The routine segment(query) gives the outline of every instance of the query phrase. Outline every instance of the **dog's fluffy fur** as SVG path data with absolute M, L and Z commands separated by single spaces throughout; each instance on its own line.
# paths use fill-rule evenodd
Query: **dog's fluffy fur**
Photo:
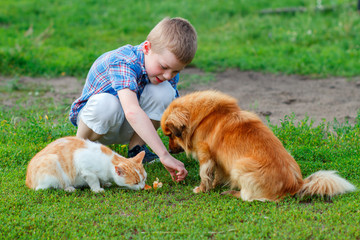
M 303 179 L 299 166 L 294 159 L 285 149 L 280 141 L 266 125 L 253 113 L 241 110 L 237 104 L 236 99 L 216 91 L 201 91 L 192 93 L 174 100 L 165 111 L 161 120 L 161 126 L 164 132 L 169 138 L 169 148 L 172 153 L 177 153 L 183 150 L 199 161 L 201 182 L 199 186 L 194 189 L 195 193 L 208 191 L 219 184 L 228 184 L 233 188 L 241 191 L 232 190 L 223 193 L 233 195 L 246 201 L 258 200 L 263 201 L 267 200 L 272 201 L 278 200 L 287 195 L 293 195 L 297 194 L 301 196 L 310 195 L 332 196 L 355 190 L 354 186 L 344 179 L 340 177 L 333 171 L 318 171 L 307 178 Z

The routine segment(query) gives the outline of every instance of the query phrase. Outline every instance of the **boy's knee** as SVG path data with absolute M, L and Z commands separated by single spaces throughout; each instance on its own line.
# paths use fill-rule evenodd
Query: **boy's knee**
M 140 99 L 140 105 L 141 107 L 149 117 L 149 118 L 153 120 L 160 121 L 162 115 L 165 110 L 168 106 L 175 98 L 176 93 L 174 89 L 168 81 L 162 83 L 157 85 L 149 84 L 145 87 Z
M 146 85 L 143 92 L 141 96 L 140 103 L 141 104 L 146 101 L 152 103 L 150 104 L 163 105 L 167 107 L 174 99 L 176 94 L 176 93 L 174 89 L 169 82 L 165 81 L 157 85 L 150 84 Z
M 111 94 L 103 93 L 104 94 L 99 94 L 95 95 L 89 100 L 88 104 L 92 107 L 95 114 L 98 117 L 104 121 L 107 121 L 107 119 L 115 118 L 121 108 L 120 102 L 117 97 Z
M 94 131 L 99 134 L 105 134 L 109 129 L 122 122 L 123 118 L 122 110 L 121 105 L 119 99 L 115 96 L 111 94 L 106 93 L 97 94 L 92 96 L 88 101 L 85 106 L 81 111 L 80 116 L 84 123 Z

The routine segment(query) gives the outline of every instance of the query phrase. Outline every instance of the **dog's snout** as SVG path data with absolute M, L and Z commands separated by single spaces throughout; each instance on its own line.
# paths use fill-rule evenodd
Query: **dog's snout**
M 170 148 L 169 151 L 170 154 L 177 154 L 185 151 L 180 147 L 176 147 L 178 148 L 173 149 L 175 148 Z

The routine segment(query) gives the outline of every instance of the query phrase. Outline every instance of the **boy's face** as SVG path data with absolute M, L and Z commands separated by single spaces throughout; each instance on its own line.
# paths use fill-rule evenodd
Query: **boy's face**
M 161 53 L 158 54 L 151 50 L 151 46 L 149 41 L 146 41 L 143 46 L 143 50 L 145 58 L 144 60 L 145 64 L 145 68 L 151 83 L 156 85 L 164 81 L 169 80 L 175 77 L 177 73 L 179 73 L 187 65 L 178 61 L 174 54 L 166 49 Z

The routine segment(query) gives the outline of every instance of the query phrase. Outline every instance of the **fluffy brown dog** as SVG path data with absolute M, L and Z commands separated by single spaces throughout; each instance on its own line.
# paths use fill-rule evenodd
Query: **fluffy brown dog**
M 164 132 L 169 138 L 169 148 L 172 153 L 177 153 L 183 150 L 199 161 L 201 182 L 199 186 L 193 189 L 195 193 L 208 191 L 219 184 L 229 184 L 232 189 L 239 189 L 240 191 L 231 190 L 223 193 L 233 195 L 246 201 L 258 200 L 263 201 L 267 200 L 272 201 L 277 200 L 287 195 L 299 194 L 300 196 L 311 195 L 332 196 L 355 190 L 354 186 L 339 176 L 333 171 L 319 171 L 303 180 L 299 166 L 294 159 L 285 149 L 279 140 L 265 124 L 254 114 L 240 109 L 235 99 L 222 93 L 214 91 L 199 91 L 179 98 L 173 101 L 165 111 L 161 120 L 161 126 Z

